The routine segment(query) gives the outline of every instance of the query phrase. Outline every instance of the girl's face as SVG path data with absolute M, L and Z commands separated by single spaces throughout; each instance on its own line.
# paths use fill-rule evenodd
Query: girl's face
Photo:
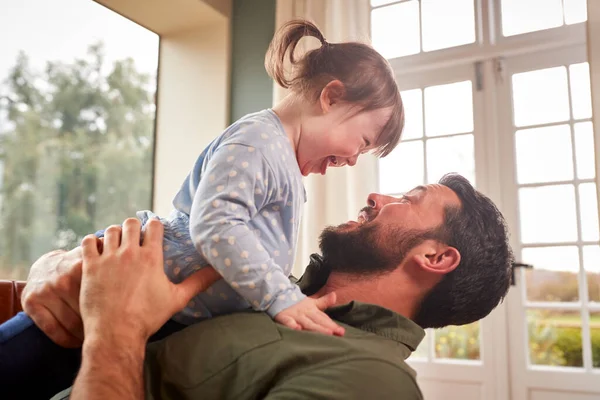
M 328 91 L 329 85 L 323 89 L 319 102 L 319 112 L 306 118 L 302 123 L 301 134 L 296 148 L 298 165 L 303 175 L 306 176 L 312 173 L 324 175 L 328 167 L 354 166 L 360 155 L 376 148 L 375 144 L 383 127 L 391 116 L 392 108 L 386 108 L 364 111 L 358 106 L 336 100 L 334 91 Z

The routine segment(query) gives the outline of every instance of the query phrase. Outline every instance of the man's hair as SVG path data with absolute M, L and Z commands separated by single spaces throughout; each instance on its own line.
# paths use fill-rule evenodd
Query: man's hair
M 440 232 L 445 243 L 457 249 L 462 257 L 456 269 L 445 275 L 439 283 L 426 295 L 414 320 L 423 328 L 435 328 L 450 325 L 462 325 L 476 321 L 486 316 L 503 300 L 509 289 L 513 256 L 508 240 L 508 231 L 503 216 L 490 199 L 475 190 L 468 180 L 458 174 L 447 174 L 438 182 L 454 191 L 461 201 L 461 207 L 447 207 L 445 211 L 445 219 Z

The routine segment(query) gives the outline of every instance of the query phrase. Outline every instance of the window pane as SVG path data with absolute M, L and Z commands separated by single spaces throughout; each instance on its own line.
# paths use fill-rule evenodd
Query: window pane
M 588 63 L 573 64 L 569 67 L 573 114 L 573 118 L 578 119 L 591 118 L 592 114 L 591 91 L 589 69 Z
M 379 191 L 385 194 L 398 194 L 410 190 L 414 187 L 424 183 L 424 154 L 422 141 L 412 141 L 410 142 L 403 142 L 390 154 L 386 157 L 379 160 Z
M 583 246 L 583 262 L 588 284 L 588 295 L 589 301 L 596 302 L 600 302 L 600 246 L 596 245 L 591 246 Z
M 593 368 L 600 368 L 600 312 L 590 312 L 590 320 L 592 356 L 592 360 Z
M 439 359 L 480 360 L 480 328 L 479 321 L 471 324 L 460 326 L 450 326 L 435 330 L 435 357 Z
M 565 23 L 569 25 L 572 24 L 583 22 L 587 20 L 587 5 L 586 0 L 564 0 L 564 11 Z
M 520 188 L 519 195 L 521 242 L 526 243 L 549 243 L 577 241 L 577 222 L 575 208 L 575 198 L 573 185 L 555 185 L 533 188 Z
M 513 88 L 514 118 L 516 127 L 531 125 L 564 121 L 570 119 L 568 92 L 567 76 L 565 67 L 551 68 L 515 74 L 512 78 Z
M 472 86 L 471 81 L 464 81 L 449 84 L 427 87 L 424 92 L 425 98 L 425 124 L 427 136 L 437 136 L 449 134 L 464 133 L 473 131 L 473 109 Z
M 573 179 L 573 169 L 570 125 L 554 126 L 516 131 L 517 176 L 520 184 L 560 181 Z
M 405 111 L 405 125 L 402 136 L 403 140 L 418 138 L 423 137 L 423 114 L 422 93 L 422 89 L 414 89 L 401 92 L 401 96 Z
M 547 29 L 561 26 L 563 22 L 562 0 L 501 0 L 502 31 L 504 36 L 509 36 Z
M 374 48 L 387 58 L 392 58 L 415 54 L 420 52 L 420 29 L 419 6 L 418 1 L 414 0 L 385 7 L 374 9 L 371 13 L 371 19 L 372 41 Z
M 579 179 L 587 179 L 595 177 L 595 168 L 593 127 L 592 122 L 576 123 L 574 127 L 576 150 L 576 157 L 577 175 Z
M 585 183 L 578 186 L 579 187 L 581 222 L 582 238 L 585 241 L 598 241 L 600 233 L 599 233 L 598 210 L 597 195 L 595 183 Z
M 475 29 L 474 6 L 473 0 L 421 0 L 423 47 L 423 51 L 430 51 L 452 47 L 472 43 L 475 41 Z
M 551 310 L 527 310 L 527 320 L 529 336 L 530 363 L 534 365 L 579 367 L 583 366 L 582 351 L 581 326 L 580 312 Z
M 579 300 L 578 274 L 579 270 L 579 254 L 577 246 L 562 246 L 560 247 L 526 248 L 522 250 L 522 256 L 523 262 L 533 265 L 534 269 L 526 270 L 526 284 L 527 298 L 529 301 L 570 302 Z
M 7 95 L 14 101 L 2 104 L 4 120 L 0 122 L 0 152 L 3 164 L 0 191 L 0 278 L 25 279 L 30 264 L 43 253 L 58 247 L 71 248 L 79 244 L 83 236 L 134 215 L 136 210 L 146 209 L 151 206 L 154 105 L 159 40 L 157 35 L 92 1 L 70 0 L 21 0 L 3 8 L 0 14 L 0 37 L 12 39 L 3 41 L 0 62 L 0 98 Z
M 459 173 L 467 179 L 473 184 L 475 184 L 474 145 L 473 134 L 453 136 L 454 137 L 431 139 L 427 141 L 427 183 L 435 183 L 445 174 L 451 172 Z

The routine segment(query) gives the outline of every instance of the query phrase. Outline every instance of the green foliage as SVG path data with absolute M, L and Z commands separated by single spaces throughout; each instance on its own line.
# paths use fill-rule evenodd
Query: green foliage
M 561 349 L 555 346 L 560 332 L 552 321 L 542 319 L 536 314 L 535 316 L 531 315 L 528 319 L 529 345 L 530 355 L 530 362 L 535 365 L 565 365 L 564 355 Z
M 117 61 L 111 66 L 105 65 L 102 44 L 89 46 L 88 55 L 71 63 L 48 62 L 43 74 L 33 71 L 25 54 L 21 53 L 4 84 L 9 94 L 0 100 L 0 112 L 5 116 L 0 137 L 0 230 L 0 277 L 25 279 L 29 265 L 41 254 L 55 248 L 70 248 L 76 246 L 83 236 L 134 215 L 135 210 L 150 208 L 152 180 L 154 105 L 154 80 L 150 76 L 137 72 L 132 59 Z
M 583 366 L 582 343 L 581 330 L 571 328 L 569 329 L 564 329 L 560 332 L 555 345 L 558 350 L 562 352 L 565 361 L 565 365 L 572 366 Z M 591 334 L 593 368 L 600 368 L 600 330 L 596 329 L 592 329 Z
M 450 326 L 435 330 L 436 346 L 435 350 L 436 358 L 448 358 L 453 359 L 476 360 L 480 359 L 480 352 L 479 333 L 480 327 L 478 322 L 461 326 Z
M 528 322 L 529 328 L 529 336 L 530 358 L 532 364 L 538 365 L 583 367 L 582 334 L 579 317 L 571 318 L 558 314 L 554 311 L 551 315 L 547 312 L 538 312 L 531 314 Z M 593 366 L 600 369 L 600 321 L 593 318 L 590 322 L 591 328 L 591 342 Z
M 532 364 L 537 365 L 582 367 L 583 363 L 582 340 L 580 323 L 578 318 L 571 315 L 557 315 L 555 311 L 549 312 L 538 312 L 530 314 L 528 321 L 530 359 Z M 435 352 L 436 358 L 475 360 L 480 358 L 479 337 L 479 323 L 462 326 L 452 326 L 435 330 Z M 591 324 L 591 343 L 593 364 L 594 368 L 600 368 L 600 320 L 592 317 Z M 420 356 L 426 356 L 421 351 Z

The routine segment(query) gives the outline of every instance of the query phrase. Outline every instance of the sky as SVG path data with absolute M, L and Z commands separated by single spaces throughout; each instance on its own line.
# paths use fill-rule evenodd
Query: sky
M 91 44 L 101 40 L 105 43 L 106 59 L 111 65 L 114 60 L 132 57 L 139 71 L 155 74 L 157 66 L 159 37 L 154 33 L 111 11 L 91 0 L 0 0 L 0 81 L 4 81 L 10 68 L 14 65 L 18 52 L 23 49 L 30 57 L 32 65 L 41 71 L 47 61 L 70 61 L 77 57 L 85 56 L 86 48 Z

